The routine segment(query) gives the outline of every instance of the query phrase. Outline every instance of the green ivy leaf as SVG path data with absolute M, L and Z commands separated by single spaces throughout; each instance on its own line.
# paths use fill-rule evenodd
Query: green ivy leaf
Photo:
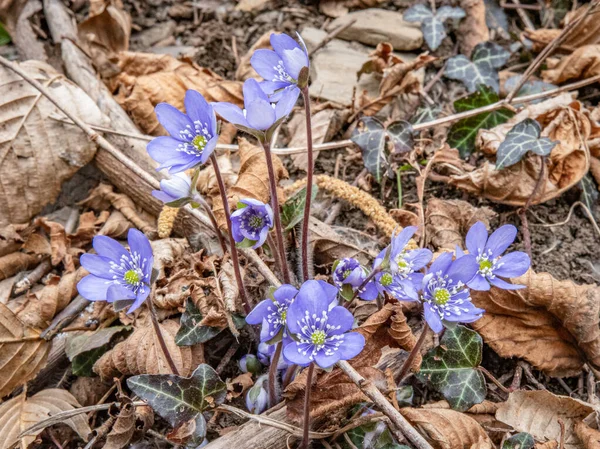
M 413 135 L 413 128 L 410 123 L 402 120 L 398 120 L 390 124 L 387 128 L 387 133 L 393 145 L 395 155 L 412 151 L 414 146 Z
M 580 201 L 587 206 L 589 210 L 593 212 L 595 209 L 598 201 L 599 195 L 598 189 L 594 181 L 588 172 L 580 181 L 579 185 L 582 190 Z
M 198 325 L 204 318 L 192 300 L 189 297 L 186 302 L 186 311 L 182 314 L 180 327 L 175 337 L 175 343 L 179 346 L 191 346 L 198 343 L 203 343 L 208 341 L 220 333 L 223 329 L 216 327 L 204 326 Z
M 407 9 L 403 15 L 404 20 L 410 22 L 421 22 L 421 28 L 425 40 L 430 49 L 434 51 L 439 47 L 446 36 L 446 29 L 444 23 L 447 19 L 462 19 L 466 14 L 464 10 L 458 7 L 443 6 L 438 9 L 435 14 L 431 10 L 427 5 L 417 4 Z
M 290 197 L 282 206 L 281 220 L 285 231 L 289 231 L 301 221 L 304 215 L 304 209 L 306 201 L 306 187 L 303 188 Z M 316 184 L 313 184 L 311 198 L 313 202 L 318 192 L 318 188 Z
M 558 143 L 546 137 L 540 138 L 541 129 L 541 125 L 535 120 L 527 118 L 514 126 L 507 134 L 504 141 L 499 145 L 496 156 L 496 169 L 501 169 L 513 165 L 522 159 L 525 154 L 530 151 L 541 156 L 547 156 Z
M 521 432 L 516 434 L 510 438 L 506 439 L 502 445 L 502 449 L 532 449 L 535 444 L 534 438 L 530 434 L 525 432 Z
M 88 377 L 93 375 L 92 368 L 95 362 L 108 350 L 113 339 L 130 331 L 132 327 L 126 326 L 115 326 L 75 335 L 69 335 L 66 342 L 65 351 L 67 356 L 72 363 L 72 373 L 78 376 Z
M 486 112 L 460 120 L 450 127 L 447 139 L 449 145 L 459 150 L 461 157 L 468 156 L 475 148 L 475 142 L 477 134 L 480 129 L 490 129 L 505 122 L 515 114 L 511 111 L 505 108 L 494 111 Z M 464 112 L 480 108 L 497 102 L 499 99 L 498 95 L 490 88 L 486 86 L 479 86 L 478 91 L 464 98 L 455 101 L 454 105 L 456 112 Z
M 414 115 L 411 120 L 413 125 L 424 123 L 432 121 L 436 119 L 441 111 L 441 109 L 436 106 L 432 107 L 425 105 L 426 106 L 419 107 Z
M 386 424 L 382 422 L 375 422 L 371 423 L 368 423 L 350 430 L 346 433 L 356 448 L 363 449 L 388 449 L 395 448 L 395 442 Z M 348 448 L 351 446 L 346 443 L 343 447 Z
M 477 368 L 481 362 L 482 354 L 482 338 L 478 333 L 463 326 L 458 325 L 454 327 L 446 329 L 439 346 L 429 351 L 423 359 L 420 371 L 417 375 L 420 380 L 430 382 L 433 387 L 443 395 L 453 409 L 460 411 L 465 411 L 474 405 L 482 402 L 485 398 L 487 390 L 483 374 Z
M 6 45 L 10 43 L 12 39 L 8 32 L 6 30 L 3 24 L 0 23 L 0 46 L 2 46 Z
M 151 406 L 153 410 L 166 420 L 171 426 L 176 428 L 193 420 L 198 419 L 200 414 L 211 407 L 223 403 L 226 397 L 226 384 L 220 378 L 214 369 L 206 364 L 200 364 L 189 379 L 172 374 L 164 375 L 141 375 L 130 377 L 127 381 L 128 387 L 137 395 Z
M 375 178 L 377 182 L 381 182 L 383 173 L 387 165 L 387 161 L 385 151 L 385 139 L 386 135 L 384 125 L 376 119 L 371 117 L 363 117 L 351 135 L 351 140 L 361 148 L 364 164 L 367 169 Z

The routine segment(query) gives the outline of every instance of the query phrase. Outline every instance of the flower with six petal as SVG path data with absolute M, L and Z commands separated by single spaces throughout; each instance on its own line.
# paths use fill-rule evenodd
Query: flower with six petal
M 288 310 L 299 290 L 293 286 L 288 284 L 284 284 L 273 291 L 270 297 L 260 302 L 246 318 L 247 324 L 256 325 L 262 324 L 260 338 L 261 342 L 265 342 L 273 340 L 283 334 Z
M 467 284 L 471 289 L 482 291 L 490 290 L 490 284 L 500 289 L 512 290 L 524 288 L 524 286 L 509 283 L 500 278 L 513 278 L 524 274 L 530 268 L 530 258 L 526 253 L 517 251 L 501 256 L 514 241 L 517 233 L 517 228 L 509 224 L 501 226 L 488 237 L 488 232 L 483 222 L 477 222 L 469 230 L 466 237 L 466 245 L 469 253 L 476 257 L 478 264 L 478 270 L 476 274 Z
M 161 136 L 154 139 L 147 145 L 147 150 L 150 156 L 160 164 L 158 170 L 168 168 L 170 173 L 177 173 L 204 164 L 211 155 L 215 148 L 218 140 L 216 118 L 212 107 L 198 91 L 188 90 L 185 96 L 184 103 L 187 114 L 183 113 L 173 106 L 166 103 L 161 103 L 156 106 L 155 110 L 158 120 L 171 136 Z
M 246 241 L 248 245 L 255 249 L 263 245 L 267 237 L 269 230 L 273 227 L 274 219 L 272 208 L 268 205 L 254 199 L 248 198 L 240 200 L 237 210 L 231 214 L 232 232 L 235 241 L 239 243 Z
M 294 301 L 288 308 L 286 320 L 288 332 L 294 341 L 286 344 L 283 350 L 283 355 L 289 362 L 302 366 L 307 366 L 314 362 L 322 368 L 329 368 L 340 360 L 348 360 L 353 358 L 361 352 L 365 344 L 365 339 L 361 334 L 354 332 L 349 332 L 352 328 L 354 321 L 352 314 L 342 306 L 334 306 L 338 290 L 333 287 L 334 291 L 327 290 L 319 281 L 309 280 L 303 283 Z
M 423 277 L 421 297 L 423 303 L 425 319 L 434 332 L 439 333 L 447 322 L 471 323 L 480 318 L 485 311 L 476 307 L 472 304 L 470 294 L 466 284 L 474 275 L 477 271 L 477 263 L 474 255 L 465 255 L 453 261 L 453 253 L 446 252 L 440 255 L 431 265 L 427 274 Z
M 137 309 L 149 295 L 153 261 L 153 252 L 149 241 L 145 235 L 136 229 L 130 229 L 128 234 L 129 252 L 115 240 L 109 237 L 100 235 L 93 238 L 93 246 L 98 255 L 88 254 L 82 255 L 80 259 L 81 265 L 92 274 L 83 278 L 77 285 L 78 291 L 83 297 L 91 301 L 100 301 L 104 300 L 111 302 L 122 300 L 134 300 L 127 313 L 130 313 Z
M 173 207 L 179 207 L 190 202 L 198 201 L 198 192 L 192 192 L 191 179 L 186 173 L 176 173 L 172 178 L 160 180 L 160 190 L 153 190 L 152 195 L 164 203 Z
M 294 90 L 298 91 L 298 83 L 301 70 L 309 67 L 309 61 L 308 52 L 302 39 L 298 33 L 301 46 L 292 38 L 285 34 L 277 34 L 273 33 L 270 37 L 271 46 L 275 50 L 265 49 L 256 50 L 250 60 L 251 65 L 264 80 L 260 85 L 264 92 L 271 96 L 271 100 L 278 101 L 286 91 Z
M 368 274 L 366 269 L 354 258 L 343 258 L 334 263 L 332 276 L 334 284 L 339 288 L 341 293 L 346 299 L 350 299 L 354 296 L 354 292 L 363 284 Z M 374 300 L 378 295 L 377 289 L 373 281 L 369 281 L 366 286 L 362 288 L 358 295 L 362 300 Z

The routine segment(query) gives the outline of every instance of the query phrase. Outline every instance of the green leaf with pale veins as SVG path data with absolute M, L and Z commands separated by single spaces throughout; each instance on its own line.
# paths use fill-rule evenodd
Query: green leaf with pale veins
M 153 410 L 166 420 L 172 427 L 177 427 L 198 417 L 203 411 L 220 404 L 225 400 L 227 391 L 226 386 L 214 369 L 206 364 L 200 364 L 189 379 L 172 374 L 166 375 L 141 375 L 130 377 L 127 381 L 128 387 L 137 395 L 151 406 Z
M 468 156 L 475 148 L 475 143 L 478 131 L 481 129 L 490 129 L 505 122 L 515 114 L 507 109 L 503 108 L 495 111 L 486 112 L 470 117 L 462 119 L 457 122 L 450 128 L 447 139 L 449 145 L 459 150 L 461 157 Z M 473 110 L 498 102 L 500 97 L 490 88 L 486 86 L 479 86 L 478 91 L 464 98 L 455 101 L 454 106 L 457 113 Z
M 72 363 L 72 371 L 74 375 L 87 377 L 93 375 L 92 368 L 95 362 L 110 348 L 111 344 L 116 337 L 124 335 L 132 329 L 128 326 L 115 326 L 104 328 L 91 332 L 69 335 L 66 342 L 65 351 L 67 356 Z
M 385 151 L 386 139 L 386 133 L 383 124 L 376 119 L 371 117 L 363 117 L 351 135 L 351 139 L 355 144 L 359 146 L 362 152 L 363 160 L 365 167 L 375 178 L 377 182 L 380 182 L 387 163 Z
M 281 220 L 285 231 L 289 231 L 301 221 L 304 215 L 304 209 L 306 201 L 306 187 L 303 188 L 290 197 L 282 206 Z M 311 197 L 311 201 L 314 201 L 318 191 L 317 185 L 313 184 Z
M 541 129 L 541 125 L 535 120 L 527 118 L 514 126 L 507 134 L 504 141 L 499 145 L 496 156 L 496 169 L 501 169 L 513 165 L 522 159 L 525 154 L 530 151 L 541 156 L 547 156 L 558 143 L 558 141 L 553 141 L 546 137 L 540 137 Z
M 208 341 L 220 333 L 223 329 L 216 327 L 204 326 L 200 325 L 203 317 L 191 298 L 188 298 L 186 302 L 186 311 L 182 314 L 180 327 L 175 337 L 175 343 L 179 346 L 191 346 L 198 343 L 203 343 Z
M 516 434 L 510 438 L 506 439 L 502 445 L 502 449 L 532 449 L 535 444 L 534 438 L 530 434 L 525 432 L 521 432 Z
M 443 395 L 453 409 L 460 411 L 465 411 L 474 405 L 482 402 L 485 398 L 487 391 L 484 376 L 477 368 L 481 362 L 482 354 L 482 338 L 478 333 L 463 326 L 458 325 L 454 327 L 446 329 L 439 346 L 431 350 L 424 356 L 420 371 L 417 375 L 420 380 L 430 382 L 433 387 Z

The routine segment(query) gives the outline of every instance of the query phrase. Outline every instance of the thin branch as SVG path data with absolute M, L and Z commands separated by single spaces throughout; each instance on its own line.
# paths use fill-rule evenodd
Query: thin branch
M 313 55 L 319 50 L 328 44 L 332 40 L 345 30 L 352 26 L 358 19 L 353 19 L 347 23 L 337 28 L 331 32 L 326 36 L 324 38 L 320 43 L 309 52 L 309 56 Z
M 158 321 L 157 313 L 153 303 L 154 291 L 155 290 L 153 287 L 151 294 L 146 301 L 150 312 L 151 320 L 155 333 L 164 356 L 173 374 L 180 375 L 177 367 L 172 357 L 168 348 Z

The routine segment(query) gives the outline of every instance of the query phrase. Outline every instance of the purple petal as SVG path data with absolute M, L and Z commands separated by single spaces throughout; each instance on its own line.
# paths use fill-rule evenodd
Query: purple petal
M 93 275 L 88 275 L 81 279 L 77 285 L 77 289 L 80 295 L 91 301 L 97 301 L 106 300 L 107 296 L 107 291 L 109 287 L 113 283 L 112 280 L 103 279 Z
M 218 142 L 219 135 L 216 135 L 208 141 L 205 146 L 202 152 L 200 159 L 200 163 L 203 164 L 208 160 L 214 151 Z
M 249 128 L 250 126 L 245 117 L 242 109 L 235 105 L 227 102 L 217 102 L 212 104 L 214 111 L 220 115 L 224 119 L 230 123 L 237 125 L 243 126 Z
M 251 206 L 264 207 L 265 205 L 266 204 L 258 200 L 251 198 L 245 198 L 238 201 L 248 206 Z
M 498 263 L 500 266 L 493 271 L 494 275 L 508 278 L 512 278 L 520 276 L 526 273 L 531 264 L 529 256 L 523 252 L 516 251 L 505 255 L 499 259 Z
M 161 165 L 156 169 L 158 170 L 174 166 L 178 164 L 185 163 L 189 161 L 196 161 L 196 156 L 188 154 L 179 150 L 180 147 L 188 144 L 167 136 L 160 136 L 148 143 L 147 150 L 152 159 L 153 159 Z M 176 171 L 170 170 L 171 173 L 176 173 Z
M 454 261 L 451 265 L 447 272 L 449 278 L 455 281 L 455 282 L 459 281 L 465 284 L 471 280 L 479 270 L 479 265 L 474 255 L 468 254 Z M 451 256 L 453 255 L 449 253 Z
M 200 93 L 194 90 L 187 90 L 185 96 L 184 103 L 187 114 L 192 121 L 199 121 L 204 127 L 206 124 L 210 134 L 214 135 L 216 131 L 216 117 L 212 107 Z
M 254 52 L 250 60 L 250 63 L 257 73 L 265 80 L 271 82 L 278 79 L 279 74 L 275 68 L 279 63 L 280 58 L 273 50 L 263 49 L 259 49 Z M 264 89 L 263 85 L 260 86 Z
M 269 307 L 274 308 L 273 302 L 269 299 L 265 299 L 255 306 L 253 310 L 246 316 L 246 322 L 251 325 L 257 325 L 261 324 L 263 320 L 269 313 Z
M 262 90 L 268 95 L 269 95 L 269 99 L 272 103 L 277 101 L 281 98 L 281 94 L 284 89 L 290 85 L 290 82 L 280 81 L 263 81 L 259 83 Z
M 297 80 L 299 75 L 300 70 L 304 67 L 308 67 L 308 58 L 305 52 L 295 40 L 289 36 L 283 33 L 281 34 L 272 34 L 270 40 L 275 51 L 282 59 L 286 70 L 291 77 Z
M 428 271 L 430 273 L 436 273 L 441 271 L 444 275 L 446 273 L 452 263 L 453 256 L 452 253 L 444 252 L 436 258 L 436 259 L 431 265 Z
M 150 293 L 150 289 L 146 287 L 143 291 L 139 292 L 135 301 L 130 307 L 127 312 L 128 314 L 131 313 L 140 307 L 144 302 L 149 295 Z
M 261 99 L 257 99 L 246 105 L 247 113 L 247 121 L 251 128 L 258 130 L 266 130 L 272 126 L 276 119 L 275 111 L 269 102 L 269 101 Z
M 424 317 L 430 328 L 436 333 L 440 333 L 443 329 L 443 325 L 440 319 L 438 314 L 434 311 L 428 303 L 423 303 L 424 313 Z
M 115 240 L 109 237 L 100 235 L 94 237 L 93 242 L 93 247 L 98 255 L 109 259 L 113 261 L 117 262 L 123 257 L 128 257 L 128 253 L 124 247 L 119 243 Z
M 412 250 L 408 252 L 405 258 L 406 262 L 413 262 L 413 270 L 419 270 L 427 265 L 431 260 L 434 254 L 428 249 L 415 249 L 417 250 Z
M 363 275 L 364 271 L 363 271 L 362 267 L 355 267 L 357 268 L 353 269 L 343 282 L 343 283 L 348 284 L 354 287 L 357 287 L 361 285 L 363 281 L 364 277 Z
M 175 199 L 183 198 L 189 196 L 191 187 L 191 179 L 186 174 L 182 173 L 178 173 L 171 178 L 167 180 L 161 180 L 160 183 L 161 190 L 171 197 Z
M 472 289 L 478 291 L 486 291 L 490 290 L 490 286 L 489 283 L 485 277 L 480 274 L 476 274 L 468 283 L 467 281 L 467 286 Z
M 392 258 L 396 256 L 400 252 L 402 252 L 409 241 L 418 229 L 416 226 L 408 226 L 403 229 L 400 233 L 392 237 L 393 239 L 391 244 L 392 248 Z
M 273 296 L 276 301 L 281 304 L 290 304 L 294 299 L 298 293 L 298 289 L 292 285 L 288 284 L 284 284 L 278 288 L 273 292 Z
M 320 281 L 317 281 L 323 290 L 325 297 L 326 301 L 330 304 L 337 299 L 337 294 L 338 296 L 339 291 L 336 287 L 322 280 L 318 280 Z
M 153 253 L 152 248 L 148 239 L 143 233 L 136 229 L 133 228 L 128 231 L 128 242 L 132 253 L 138 253 L 140 258 L 140 267 L 147 278 L 146 280 L 149 281 L 152 269 L 153 261 Z
M 309 356 L 310 356 L 310 351 L 305 355 L 299 350 L 301 347 L 297 342 L 293 342 L 286 345 L 283 350 L 284 357 L 291 363 L 301 366 L 308 366 L 312 361 Z
M 261 100 L 268 103 L 268 97 L 266 93 L 262 90 L 258 82 L 255 79 L 251 78 L 244 82 L 243 87 L 244 104 L 247 110 L 249 106 L 253 102 Z
M 359 297 L 363 300 L 370 301 L 376 299 L 379 293 L 376 286 L 373 282 L 369 282 L 364 288 L 363 292 L 359 293 Z
M 296 103 L 300 93 L 300 90 L 295 85 L 288 88 L 285 88 L 281 95 L 275 108 L 275 115 L 277 121 L 289 115 L 293 108 Z
M 239 216 L 240 214 L 234 216 L 233 213 L 231 217 L 232 225 L 232 235 L 235 241 L 238 243 L 242 242 L 245 238 L 240 231 L 241 224 L 242 218 Z
M 497 277 L 496 277 L 489 280 L 490 284 L 491 284 L 496 287 L 505 290 L 517 290 L 525 288 L 525 286 L 523 285 L 516 284 L 512 284 L 501 279 Z
M 338 335 L 346 332 L 352 329 L 354 322 L 354 318 L 352 314 L 345 308 L 341 306 L 335 306 L 328 314 L 327 324 L 334 326 L 340 326 L 339 329 L 328 331 L 329 335 Z
M 492 254 L 491 259 L 495 258 L 499 256 L 504 253 L 507 248 L 513 243 L 516 237 L 517 232 L 517 228 L 512 225 L 508 224 L 502 226 L 492 233 L 492 234 L 489 238 L 486 246 L 486 250 L 491 250 Z
M 187 141 L 191 140 L 182 132 L 188 130 L 190 133 L 194 128 L 193 124 L 187 115 L 183 113 L 173 106 L 167 103 L 159 103 L 155 108 L 155 110 L 158 120 L 171 136 L 182 141 Z
M 357 332 L 351 332 L 344 335 L 344 341 L 340 346 L 337 351 L 340 355 L 340 360 L 349 360 L 357 356 L 363 349 L 365 345 L 365 339 L 363 335 Z
M 478 221 L 470 228 L 466 236 L 466 246 L 470 254 L 477 256 L 481 254 L 484 250 L 488 237 L 488 233 L 484 222 Z
M 113 274 L 109 271 L 111 270 L 110 263 L 110 259 L 96 255 L 92 254 L 83 254 L 80 258 L 80 264 L 89 272 L 93 275 L 107 279 L 113 280 L 112 279 Z
M 111 303 L 120 300 L 127 300 L 136 298 L 135 293 L 131 290 L 122 285 L 118 284 L 111 284 L 107 290 L 107 295 L 106 297 L 107 301 Z
M 254 245 L 251 248 L 256 249 L 262 246 L 266 240 L 269 230 L 266 226 L 260 231 L 258 239 Z
M 176 200 L 178 198 L 174 198 L 168 195 L 162 191 L 160 190 L 153 190 L 151 193 L 153 197 L 157 198 L 160 201 L 164 203 L 169 203 Z
M 325 353 L 325 349 L 319 351 L 315 356 L 315 361 L 319 367 L 324 368 L 322 369 L 327 369 L 331 367 L 340 360 L 340 356 L 339 351 L 334 350 L 332 354 L 328 355 Z

